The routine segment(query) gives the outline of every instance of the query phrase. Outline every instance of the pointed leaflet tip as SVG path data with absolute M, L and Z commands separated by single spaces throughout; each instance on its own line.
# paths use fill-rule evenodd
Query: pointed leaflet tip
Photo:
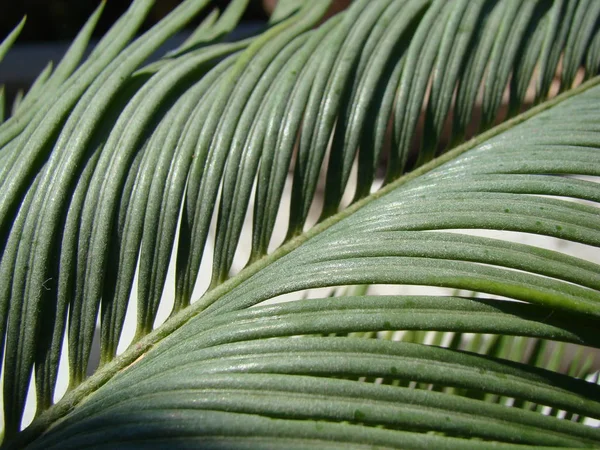
M 25 15 L 19 23 L 0 44 L 0 63 L 8 51 L 12 46 L 18 37 L 25 24 L 27 16 Z

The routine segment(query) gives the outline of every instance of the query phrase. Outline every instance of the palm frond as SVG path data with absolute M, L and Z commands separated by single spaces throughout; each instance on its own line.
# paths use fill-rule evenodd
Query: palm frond
M 317 27 L 329 2 L 284 3 L 263 33 L 233 43 L 221 40 L 236 24 L 247 1 L 234 1 L 222 15 L 212 14 L 181 47 L 144 66 L 150 55 L 209 2 L 188 0 L 160 23 L 130 43 L 153 2 L 136 0 L 83 63 L 79 63 L 103 7 L 98 8 L 55 71 L 49 66 L 0 129 L 0 333 L 4 347 L 4 405 L 6 446 L 61 447 L 199 444 L 225 448 L 336 448 L 343 445 L 413 448 L 517 448 L 521 445 L 585 446 L 599 443 L 598 430 L 582 423 L 586 417 L 600 419 L 600 391 L 576 362 L 565 375 L 539 362 L 539 348 L 527 361 L 499 350 L 510 344 L 523 357 L 527 340 L 510 336 L 559 341 L 596 347 L 600 298 L 599 265 L 555 251 L 447 230 L 486 229 L 534 233 L 599 247 L 598 184 L 577 177 L 598 175 L 598 78 L 572 91 L 581 80 L 595 76 L 600 65 L 600 8 L 594 1 L 492 1 L 362 0 Z M 371 296 L 359 291 L 345 298 L 300 299 L 287 305 L 257 306 L 278 296 L 312 288 L 372 284 L 441 286 L 508 298 Z M 354 333 L 384 330 L 453 332 L 458 336 L 450 348 L 423 345 L 421 335 L 411 336 L 416 343 L 362 338 Z M 173 251 L 176 255 L 175 300 L 170 320 L 154 330 Z M 286 180 L 292 183 L 287 240 L 269 255 Z M 251 252 L 247 269 L 231 275 L 246 215 L 253 212 Z M 68 335 L 70 388 L 64 398 L 53 405 L 59 359 L 64 335 Z M 479 355 L 458 345 L 462 333 L 507 335 Z M 129 302 L 137 305 L 137 332 L 131 348 L 116 355 Z M 200 299 L 191 302 L 205 250 L 213 251 L 211 286 Z M 32 372 L 35 376 L 38 419 L 18 435 Z M 101 366 L 90 379 L 85 378 L 98 315 L 101 329 Z M 321 172 L 326 178 L 319 224 L 308 226 Z M 354 166 L 358 168 L 352 206 L 340 208 Z M 541 414 L 543 407 L 567 412 L 572 421 Z M 385 186 L 371 195 L 381 166 L 385 167 Z M 515 399 L 510 411 L 497 400 L 501 397 Z M 446 153 L 449 146 L 475 135 L 474 139 Z M 136 270 L 138 295 L 130 300 Z M 411 381 L 434 389 L 411 389 Z M 207 239 L 215 220 L 214 245 Z M 502 99 L 508 91 L 508 109 L 503 111 Z M 567 91 L 550 101 L 555 90 Z
M 135 440 L 161 436 L 167 446 L 173 413 L 189 438 L 212 442 L 227 423 L 231 426 L 221 444 L 235 446 L 234 437 L 251 445 L 281 445 L 292 436 L 305 446 L 326 447 L 327 441 L 363 444 L 374 441 L 390 447 L 419 448 L 442 444 L 441 436 L 419 434 L 422 430 L 442 432 L 448 448 L 490 448 L 488 440 L 552 446 L 576 446 L 597 443 L 597 429 L 539 414 L 528 408 L 508 410 L 504 405 L 440 392 L 349 380 L 344 377 L 376 377 L 405 379 L 492 394 L 589 417 L 600 416 L 600 390 L 588 382 L 503 358 L 505 349 L 485 358 L 468 352 L 400 342 L 331 336 L 324 334 L 389 329 L 439 330 L 529 336 L 598 346 L 598 265 L 534 247 L 444 231 L 465 226 L 461 214 L 483 218 L 486 228 L 504 229 L 507 216 L 513 215 L 511 229 L 553 235 L 593 245 L 599 221 L 586 222 L 587 213 L 597 218 L 597 208 L 558 198 L 567 197 L 597 202 L 598 184 L 563 176 L 600 172 L 591 141 L 598 115 L 599 87 L 594 87 L 552 108 L 411 180 L 401 179 L 365 205 L 314 228 L 309 239 L 222 295 L 207 295 L 201 311 L 150 350 L 139 361 L 96 392 L 39 445 L 75 446 L 107 438 L 97 430 L 106 426 L 124 446 L 123 435 Z M 317 286 L 354 284 L 366 281 L 450 286 L 514 298 L 528 303 L 447 297 L 357 297 L 301 300 L 272 306 L 249 308 L 274 296 Z M 251 415 L 277 419 L 270 428 Z M 484 174 L 497 183 L 486 186 L 476 180 Z M 579 268 L 571 272 L 561 268 L 568 261 Z M 551 122 L 551 136 L 539 131 Z M 549 146 L 554 133 L 565 138 Z M 313 335 L 302 339 L 280 339 L 304 334 Z M 529 199 L 536 200 L 525 209 L 518 208 Z M 460 437 L 477 437 L 485 441 L 465 441 Z M 588 227 L 585 233 L 577 233 L 577 227 Z M 578 135 L 566 132 L 579 127 Z M 558 151 L 562 158 L 548 157 Z

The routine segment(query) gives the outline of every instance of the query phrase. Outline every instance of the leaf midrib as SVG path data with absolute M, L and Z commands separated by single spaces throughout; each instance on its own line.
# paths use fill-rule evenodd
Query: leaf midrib
M 390 183 L 379 190 L 360 200 L 284 244 L 272 253 L 258 260 L 245 268 L 236 275 L 202 296 L 199 300 L 169 319 L 137 342 L 131 344 L 127 350 L 98 370 L 78 387 L 67 393 L 53 406 L 39 415 L 30 426 L 17 435 L 13 441 L 5 444 L 7 449 L 21 448 L 31 442 L 64 417 L 117 374 L 131 367 L 151 349 L 165 338 L 183 326 L 190 320 L 216 301 L 222 296 L 315 236 L 321 233 L 370 203 L 418 177 L 454 159 L 484 142 L 549 109 L 564 101 L 600 84 L 600 76 L 596 76 L 574 89 L 565 92 L 530 109 L 510 119 L 458 146 L 441 156 Z

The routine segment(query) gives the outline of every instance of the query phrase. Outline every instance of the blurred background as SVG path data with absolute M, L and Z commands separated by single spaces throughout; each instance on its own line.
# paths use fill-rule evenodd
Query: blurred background
M 2 15 L 0 15 L 0 38 L 5 37 L 23 17 L 27 14 L 27 23 L 19 38 L 19 43 L 34 42 L 69 41 L 74 37 L 80 28 L 98 5 L 100 0 L 0 0 Z M 132 0 L 107 0 L 103 14 L 93 36 L 99 37 L 103 35 L 114 21 L 128 8 Z M 161 19 L 184 0 L 156 0 L 154 7 L 144 26 L 146 29 Z M 262 0 L 251 0 L 242 21 L 267 21 L 267 16 Z M 213 9 L 209 7 L 187 27 L 192 28 L 199 23 Z M 230 0 L 213 0 L 212 6 L 222 10 L 229 4 Z
M 4 95 L 8 112 L 20 90 L 24 94 L 49 61 L 59 62 L 71 42 L 89 17 L 100 4 L 100 0 L 0 0 L 0 42 L 10 33 L 23 17 L 27 15 L 27 21 L 16 42 L 0 64 L 0 86 L 4 85 Z M 267 13 L 277 0 L 250 0 L 240 24 L 240 34 L 247 30 L 255 30 L 265 23 L 269 17 Z M 101 38 L 115 21 L 124 13 L 133 0 L 106 0 L 106 4 L 92 38 L 91 45 Z M 162 50 L 173 48 L 182 43 L 186 36 L 215 8 L 223 11 L 231 1 L 227 0 L 214 0 L 207 8 L 190 22 L 185 30 L 167 42 Z M 145 31 L 178 6 L 184 0 L 156 0 L 151 12 L 145 22 L 141 31 Z
M 4 84 L 6 104 L 9 110 L 19 91 L 26 92 L 39 73 L 43 70 L 48 61 L 59 62 L 72 40 L 101 1 L 99 0 L 0 0 L 0 42 L 4 39 L 21 20 L 26 15 L 26 23 L 15 44 L 0 64 L 0 86 Z M 269 10 L 277 0 L 250 0 L 239 27 L 240 34 L 247 30 L 255 30 L 267 22 Z M 105 8 L 92 38 L 91 45 L 101 38 L 115 21 L 120 17 L 131 4 L 133 0 L 106 0 Z M 185 30 L 167 42 L 162 50 L 173 48 L 182 43 L 186 36 L 215 8 L 223 11 L 231 0 L 214 0 L 207 8 L 190 22 Z M 140 31 L 145 31 L 179 5 L 184 0 L 156 0 L 153 8 Z
M 21 32 L 17 41 L 0 65 L 0 84 L 5 86 L 6 105 L 11 105 L 18 91 L 26 92 L 33 81 L 44 68 L 48 61 L 58 62 L 66 51 L 69 44 L 99 4 L 101 0 L 0 0 L 0 42 L 4 39 L 26 15 L 26 25 Z M 236 32 L 240 35 L 246 35 L 262 27 L 265 23 L 278 0 L 250 0 Z M 106 0 L 105 8 L 95 29 L 91 43 L 93 45 L 127 9 L 134 0 Z M 185 30 L 169 41 L 162 50 L 176 47 L 213 9 L 217 8 L 222 11 L 230 4 L 232 0 L 212 0 L 206 9 L 191 21 Z M 141 30 L 145 31 L 164 17 L 185 0 L 155 0 L 154 5 Z M 348 6 L 351 0 L 333 0 L 328 16 Z

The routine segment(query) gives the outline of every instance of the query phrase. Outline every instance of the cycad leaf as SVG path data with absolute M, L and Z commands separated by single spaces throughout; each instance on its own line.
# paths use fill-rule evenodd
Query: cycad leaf
M 292 241 L 294 249 L 220 294 L 217 288 L 185 311 L 186 321 L 166 338 L 158 339 L 142 358 L 102 387 L 35 446 L 39 447 L 93 445 L 137 445 L 161 434 L 163 445 L 202 443 L 241 448 L 260 442 L 260 446 L 282 446 L 286 439 L 296 439 L 307 447 L 320 448 L 325 442 L 360 446 L 374 440 L 390 447 L 421 448 L 436 444 L 456 448 L 491 448 L 488 440 L 504 442 L 503 449 L 517 444 L 573 446 L 598 444 L 598 430 L 575 422 L 562 421 L 524 408 L 509 414 L 503 405 L 439 392 L 352 381 L 355 376 L 398 378 L 488 393 L 543 405 L 590 417 L 600 418 L 600 389 L 591 383 L 521 363 L 430 346 L 350 337 L 331 337 L 326 334 L 387 329 L 418 329 L 511 334 L 598 345 L 596 331 L 600 314 L 600 266 L 549 250 L 445 231 L 466 226 L 455 218 L 464 212 L 472 222 L 487 202 L 493 208 L 485 215 L 485 228 L 504 229 L 510 214 L 513 230 L 552 235 L 559 226 L 561 237 L 600 247 L 592 236 L 598 232 L 598 207 L 569 202 L 561 197 L 575 197 L 598 203 L 599 184 L 564 177 L 582 173 L 600 175 L 597 153 L 600 88 L 595 86 L 439 165 L 419 176 L 405 177 L 377 195 L 312 229 L 309 238 Z M 281 294 L 314 287 L 361 283 L 396 283 L 454 287 L 513 298 L 530 304 L 449 297 L 360 297 L 308 300 L 258 308 L 250 307 Z M 525 196 L 536 201 L 519 210 L 523 195 L 512 192 L 519 182 L 540 182 L 529 193 L 554 197 Z M 492 191 L 481 190 L 471 177 L 484 173 L 494 177 L 498 184 Z M 534 132 L 549 126 L 564 138 L 549 148 L 547 134 Z M 258 416 L 275 418 L 272 429 L 258 424 Z M 440 432 L 447 437 L 420 435 L 423 430 Z M 282 338 L 318 333 L 323 337 Z M 231 427 L 224 438 L 221 429 L 227 422 Z M 589 217 L 585 234 L 577 231 Z M 576 126 L 582 134 L 567 133 Z M 98 432 L 110 427 L 110 434 Z
M 598 445 L 598 430 L 582 424 L 586 417 L 600 418 L 600 391 L 573 362 L 570 375 L 557 373 L 560 351 L 542 369 L 539 356 L 523 357 L 529 337 L 598 347 L 596 333 L 600 312 L 600 267 L 595 263 L 529 245 L 470 235 L 464 229 L 487 229 L 544 235 L 595 247 L 600 247 L 599 184 L 577 176 L 598 176 L 598 80 L 541 105 L 422 167 L 453 143 L 506 118 L 501 99 L 510 88 L 508 117 L 526 108 L 528 87 L 538 87 L 532 101 L 545 102 L 560 59 L 562 89 L 596 72 L 600 63 L 598 9 L 585 2 L 493 0 L 448 2 L 444 0 L 360 1 L 315 29 L 329 2 L 288 3 L 264 33 L 236 43 L 218 43 L 239 17 L 246 0 L 235 1 L 216 23 L 210 18 L 184 46 L 146 67 L 142 64 L 165 39 L 183 26 L 208 1 L 188 0 L 158 25 L 127 46 L 152 3 L 137 0 L 80 67 L 74 70 L 102 8 L 87 22 L 70 55 L 48 79 L 45 73 L 10 121 L 0 126 L 0 332 L 6 345 L 3 368 L 7 447 L 33 441 L 39 447 L 178 445 L 251 448 L 353 446 L 483 448 L 532 444 L 570 446 Z M 371 284 L 422 285 L 472 291 L 484 299 L 466 300 L 459 297 L 369 296 L 357 290 L 351 298 L 306 300 L 302 290 Z M 154 330 L 173 250 L 176 249 L 175 296 L 171 319 Z M 253 235 L 248 269 L 230 276 L 254 193 Z M 292 193 L 287 237 L 282 246 L 268 255 L 287 179 Z M 68 328 L 70 387 L 64 399 L 52 405 L 61 346 Z M 133 301 L 137 307 L 137 332 L 130 350 L 116 357 L 126 311 Z M 38 419 L 17 435 L 32 371 L 36 378 Z M 85 381 L 92 340 L 100 314 L 101 368 Z M 191 303 L 201 264 L 212 258 L 211 287 L 197 302 Z M 328 171 L 319 224 L 305 232 L 321 176 Z M 355 160 L 359 159 L 355 203 L 338 213 Z M 479 338 L 462 348 L 464 333 L 495 333 L 487 348 Z M 386 187 L 368 197 L 381 166 L 387 169 Z M 256 306 L 286 293 L 298 302 L 270 307 Z M 392 330 L 405 330 L 404 342 L 396 342 Z M 137 298 L 129 298 L 138 272 Z M 437 331 L 428 347 L 426 331 Z M 555 418 L 564 410 L 572 422 Z M 448 348 L 437 348 L 444 339 L 452 339 Z M 494 294 L 514 301 L 492 300 Z

